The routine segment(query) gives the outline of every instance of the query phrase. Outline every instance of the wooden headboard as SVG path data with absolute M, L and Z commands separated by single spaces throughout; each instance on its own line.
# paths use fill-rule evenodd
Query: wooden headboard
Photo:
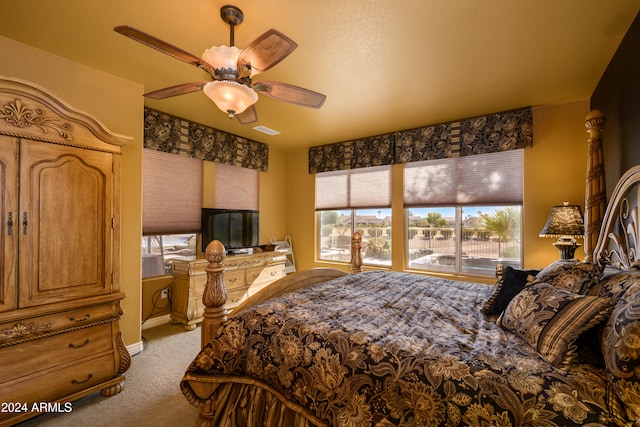
M 618 182 L 612 194 L 606 210 L 593 256 L 595 261 L 615 266 L 619 268 L 640 268 L 639 244 L 640 240 L 640 214 L 638 205 L 640 198 L 640 164 L 627 171 Z

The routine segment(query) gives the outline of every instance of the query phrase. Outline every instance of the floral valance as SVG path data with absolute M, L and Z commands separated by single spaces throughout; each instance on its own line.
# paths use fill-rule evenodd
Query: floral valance
M 403 131 L 350 141 L 313 147 L 309 148 L 309 172 L 314 173 L 383 165 L 404 163 L 503 151 L 532 146 L 532 118 L 531 107 L 478 117 Z
M 145 108 L 144 133 L 144 148 L 152 149 L 230 165 L 263 171 L 267 171 L 269 150 L 266 144 L 244 138 L 151 109 Z

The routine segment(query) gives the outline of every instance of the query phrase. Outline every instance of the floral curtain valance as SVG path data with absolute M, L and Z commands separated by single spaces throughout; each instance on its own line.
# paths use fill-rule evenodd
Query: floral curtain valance
M 144 148 L 152 149 L 230 165 L 263 171 L 268 171 L 268 158 L 269 150 L 266 144 L 250 140 L 212 128 L 185 120 L 165 113 L 145 108 L 144 135 Z
M 531 107 L 506 112 L 398 132 L 351 141 L 313 147 L 309 148 L 309 173 L 314 173 L 374 166 L 405 163 L 504 151 L 532 146 L 532 118 Z

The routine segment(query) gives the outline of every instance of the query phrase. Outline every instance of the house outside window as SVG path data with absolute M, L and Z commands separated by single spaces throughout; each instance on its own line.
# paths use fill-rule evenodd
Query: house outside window
M 349 262 L 351 239 L 353 232 L 358 231 L 362 236 L 362 256 L 364 265 L 391 266 L 391 166 L 381 166 L 342 171 L 316 173 L 316 220 L 318 227 L 317 236 L 317 258 L 324 261 Z
M 519 268 L 522 262 L 521 227 L 523 150 L 512 150 L 503 152 L 418 162 L 405 165 L 404 174 L 404 191 L 407 268 L 426 271 L 482 275 L 494 275 L 497 262 Z

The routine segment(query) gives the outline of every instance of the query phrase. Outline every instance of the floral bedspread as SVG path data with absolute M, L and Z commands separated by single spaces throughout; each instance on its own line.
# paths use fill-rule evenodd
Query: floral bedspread
M 612 425 L 606 402 L 606 373 L 592 364 L 581 363 L 562 370 L 553 367 L 523 341 L 484 318 L 479 309 L 492 291 L 492 286 L 403 273 L 373 271 L 349 275 L 268 301 L 232 317 L 194 359 L 181 384 L 182 392 L 195 405 L 203 404 L 191 387 L 191 382 L 204 375 L 220 382 L 259 383 L 303 407 L 316 418 L 331 426 L 524 426 Z

